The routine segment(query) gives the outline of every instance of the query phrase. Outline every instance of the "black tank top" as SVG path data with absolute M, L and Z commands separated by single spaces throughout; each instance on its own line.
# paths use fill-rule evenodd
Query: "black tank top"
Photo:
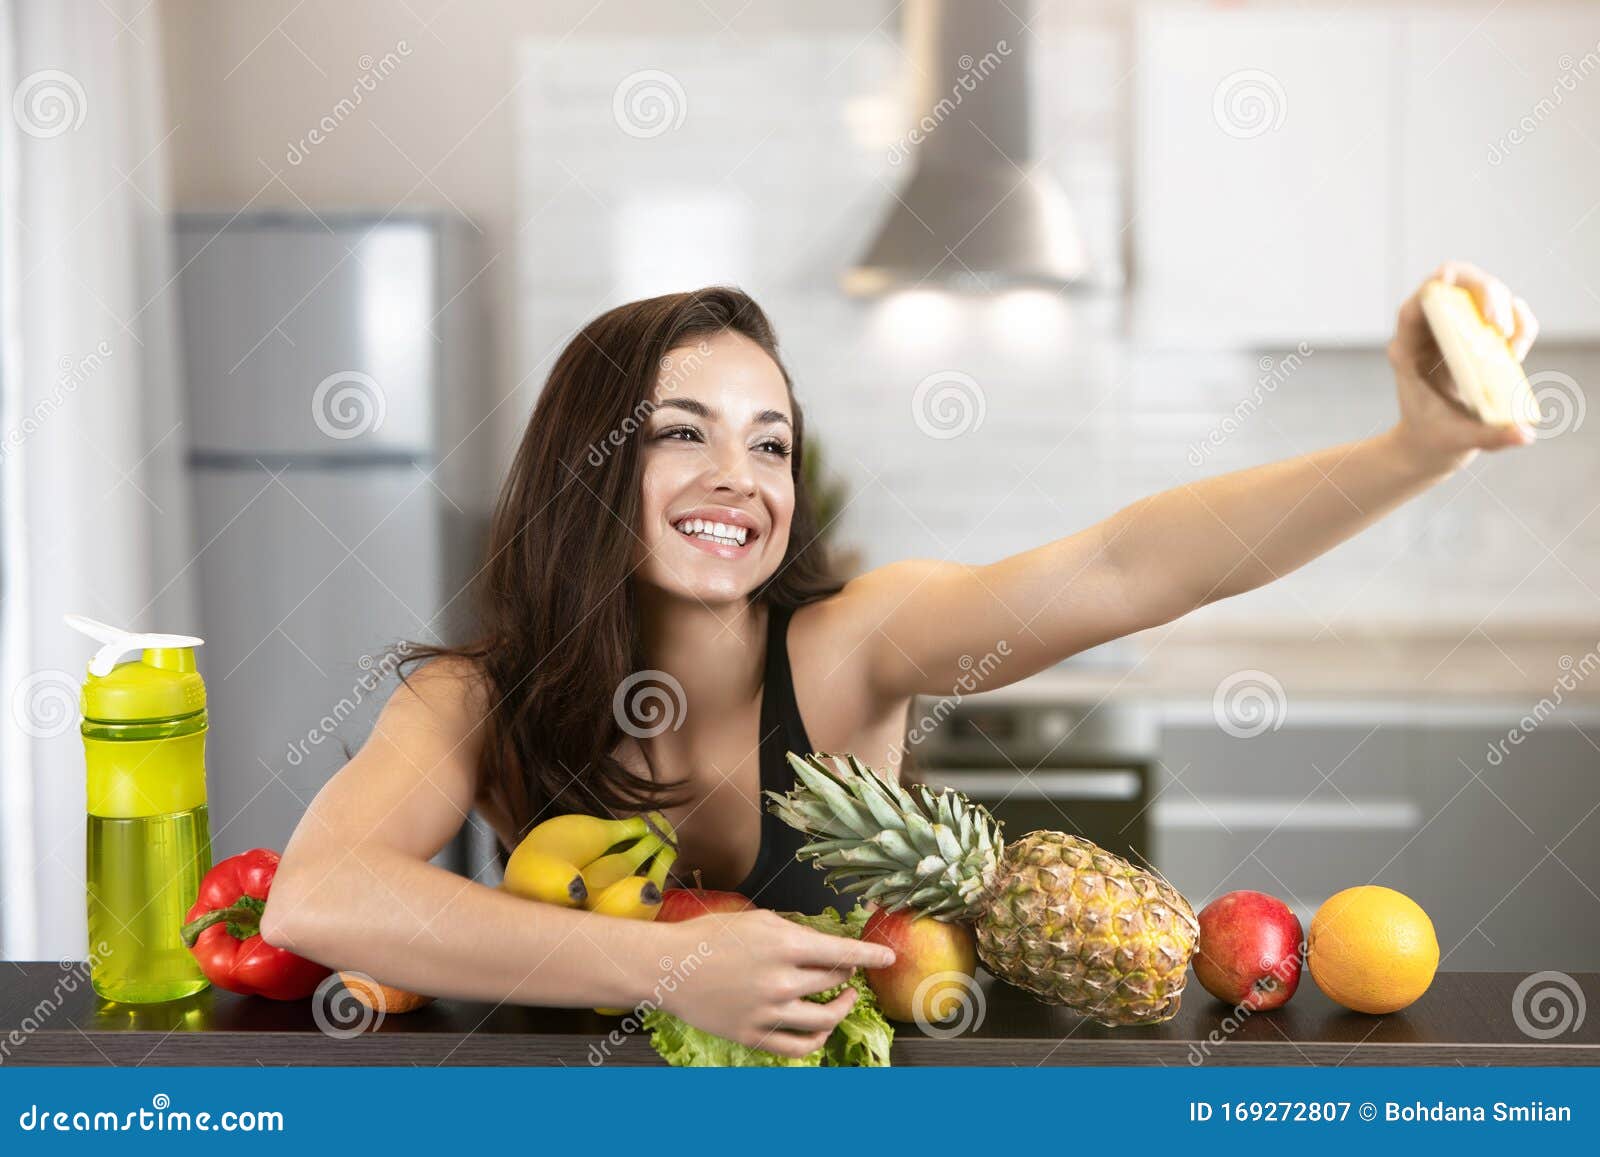
M 806 838 L 772 814 L 767 806 L 766 791 L 789 792 L 796 782 L 786 757 L 787 753 L 807 754 L 814 751 L 797 706 L 787 648 L 787 632 L 792 610 L 773 606 L 769 610 L 768 635 L 760 719 L 759 759 L 762 794 L 761 839 L 756 863 L 737 890 L 765 909 L 815 914 L 828 905 L 848 912 L 852 898 L 840 896 L 824 883 L 824 873 L 794 858 Z

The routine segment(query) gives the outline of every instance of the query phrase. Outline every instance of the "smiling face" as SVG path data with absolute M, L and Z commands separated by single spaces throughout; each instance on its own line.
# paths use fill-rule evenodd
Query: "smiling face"
M 642 491 L 638 580 L 672 595 L 713 605 L 746 598 L 773 574 L 784 558 L 796 501 L 791 466 L 793 413 L 789 393 L 780 367 L 753 341 L 733 331 L 723 331 L 671 352 L 657 379 L 651 399 L 653 408 L 640 432 Z

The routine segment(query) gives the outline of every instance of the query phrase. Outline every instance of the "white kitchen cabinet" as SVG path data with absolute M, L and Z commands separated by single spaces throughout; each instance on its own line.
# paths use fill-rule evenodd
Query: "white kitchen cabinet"
M 1546 337 L 1593 338 L 1600 329 L 1600 7 L 1579 4 L 1547 5 L 1516 4 L 1490 11 L 1470 7 L 1410 10 L 1401 25 L 1404 62 L 1400 78 L 1403 145 L 1400 153 L 1401 251 L 1412 275 L 1424 274 L 1446 256 L 1459 255 L 1493 270 L 1532 302 Z
M 1454 257 L 1475 261 L 1502 277 L 1534 305 L 1547 339 L 1590 340 L 1600 336 L 1600 88 L 1600 6 L 1579 4 L 1461 3 L 1281 10 L 1263 5 L 1229 9 L 1164 2 L 1141 6 L 1137 24 L 1135 316 L 1138 336 L 1152 346 L 1287 348 L 1297 343 L 1379 345 L 1388 340 L 1398 302 L 1442 261 Z
M 1395 76 L 1393 19 L 1382 10 L 1219 9 L 1189 4 L 1142 5 L 1137 20 L 1135 326 L 1140 338 L 1155 346 L 1224 347 L 1369 342 L 1385 337 L 1393 322 Z

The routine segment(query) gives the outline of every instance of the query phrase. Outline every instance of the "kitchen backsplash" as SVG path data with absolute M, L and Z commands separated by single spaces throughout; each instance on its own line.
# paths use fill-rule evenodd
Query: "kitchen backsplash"
M 1079 529 L 1152 491 L 1377 432 L 1397 413 L 1384 351 L 1317 349 L 1149 352 L 1129 342 L 1119 292 L 1136 224 L 1128 221 L 1126 137 L 1131 125 L 1126 16 L 1122 5 L 1074 5 L 1042 17 L 1034 71 L 1038 128 L 1046 163 L 1073 198 L 1098 273 L 1099 291 L 1071 297 L 1040 291 L 963 298 L 922 290 L 864 302 L 839 292 L 837 274 L 862 249 L 908 167 L 892 161 L 908 127 L 908 93 L 882 80 L 906 71 L 892 28 L 854 36 L 684 38 L 678 41 L 581 39 L 523 44 L 519 107 L 523 385 L 516 420 L 504 424 L 506 455 L 558 348 L 577 325 L 620 300 L 717 281 L 747 287 L 773 316 L 808 419 L 852 495 L 837 532 L 870 566 L 915 555 L 985 562 Z M 1321 559 L 1269 587 L 1196 613 L 1220 629 L 1333 630 L 1367 627 L 1566 626 L 1600 619 L 1600 517 L 1586 517 L 1600 499 L 1599 425 L 1571 412 L 1558 433 L 1531 450 L 1488 458 Z M 1540 349 L 1529 364 L 1585 383 L 1600 378 L 1600 349 Z

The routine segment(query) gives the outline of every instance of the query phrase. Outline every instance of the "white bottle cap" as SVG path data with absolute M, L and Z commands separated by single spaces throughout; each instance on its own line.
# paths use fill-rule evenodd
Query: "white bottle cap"
M 66 625 L 102 643 L 89 664 L 89 673 L 97 677 L 107 676 L 124 656 L 131 652 L 148 649 L 191 648 L 201 646 L 204 641 L 199 637 L 169 634 L 129 632 L 81 615 L 68 614 L 63 617 Z

